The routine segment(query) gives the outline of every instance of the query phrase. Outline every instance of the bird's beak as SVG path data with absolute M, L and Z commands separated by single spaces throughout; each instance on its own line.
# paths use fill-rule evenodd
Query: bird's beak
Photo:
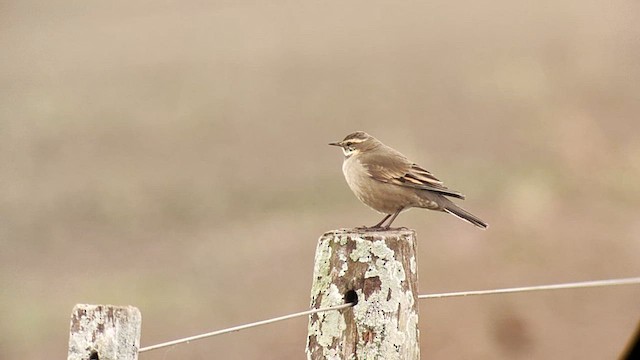
M 341 148 L 342 144 L 341 142 L 331 142 L 333 143 L 329 143 L 328 145 L 335 146 L 340 146 Z

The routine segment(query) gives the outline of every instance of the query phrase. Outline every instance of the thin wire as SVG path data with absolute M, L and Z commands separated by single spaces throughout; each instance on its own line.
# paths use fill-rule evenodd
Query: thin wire
M 250 328 L 273 323 L 290 319 L 333 310 L 340 310 L 348 308 L 354 305 L 353 303 L 348 303 L 335 306 L 328 307 L 309 310 L 270 319 L 251 323 L 224 329 L 202 334 L 184 338 L 171 341 L 141 348 L 138 351 L 139 353 L 179 344 L 219 335 L 242 330 Z
M 579 288 L 621 285 L 640 284 L 640 276 L 633 278 L 625 278 L 557 284 L 533 286 L 485 290 L 469 291 L 419 295 L 417 299 L 427 299 L 483 295 L 524 292 L 548 290 Z M 270 319 L 251 323 L 189 337 L 145 347 L 139 349 L 139 353 L 188 342 L 224 334 L 295 318 L 328 311 L 345 309 L 353 306 L 353 302 L 335 306 L 309 310 Z
M 521 287 L 486 290 L 467 291 L 447 293 L 418 295 L 418 299 L 427 299 L 468 296 L 498 294 L 547 290 L 551 290 L 577 288 L 594 287 L 620 285 L 640 284 L 640 277 L 636 277 L 634 278 L 626 278 L 579 282 L 558 284 Z

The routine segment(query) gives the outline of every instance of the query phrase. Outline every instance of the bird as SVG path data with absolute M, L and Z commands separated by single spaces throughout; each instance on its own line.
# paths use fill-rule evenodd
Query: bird
M 344 160 L 342 168 L 347 184 L 359 200 L 372 209 L 386 216 L 378 223 L 365 229 L 375 229 L 388 230 L 396 218 L 401 212 L 414 208 L 422 208 L 449 213 L 482 229 L 486 229 L 488 225 L 485 221 L 456 205 L 450 198 L 466 199 L 462 193 L 448 188 L 428 170 L 410 160 L 400 152 L 384 144 L 374 137 L 362 131 L 357 131 L 348 135 L 341 141 L 329 143 L 329 145 L 340 147 L 344 155 Z

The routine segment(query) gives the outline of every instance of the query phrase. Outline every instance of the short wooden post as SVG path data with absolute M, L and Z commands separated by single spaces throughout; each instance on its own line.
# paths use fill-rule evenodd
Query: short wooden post
M 315 259 L 313 284 L 311 294 L 311 308 L 317 308 L 337 305 L 357 299 L 357 306 L 343 310 L 323 312 L 311 315 L 308 328 L 307 358 L 311 360 L 329 359 L 336 360 L 362 359 L 399 360 L 419 360 L 419 343 L 417 289 L 416 237 L 414 230 L 364 231 L 353 229 L 329 231 L 319 238 Z
M 141 314 L 137 308 L 130 306 L 95 305 L 79 304 L 74 307 L 71 317 L 68 360 L 138 360 L 138 351 L 140 344 L 141 322 Z

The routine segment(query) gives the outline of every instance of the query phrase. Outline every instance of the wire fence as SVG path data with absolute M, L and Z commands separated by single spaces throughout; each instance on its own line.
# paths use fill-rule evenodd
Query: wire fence
M 419 295 L 417 299 L 428 299 L 454 297 L 488 295 L 496 294 L 513 293 L 537 291 L 550 290 L 567 289 L 610 286 L 640 284 L 640 277 L 634 278 L 625 278 L 590 281 L 568 283 L 544 285 L 509 288 L 486 290 L 469 291 L 437 294 L 431 294 Z
M 640 277 L 634 277 L 632 278 L 625 278 L 589 281 L 543 285 L 495 289 L 429 294 L 418 295 L 418 299 L 430 299 L 472 296 L 527 292 L 538 291 L 568 289 L 585 288 L 626 285 L 640 285 Z M 140 348 L 139 353 L 167 347 L 202 339 L 270 324 L 295 318 L 323 312 L 341 310 L 354 306 L 354 302 L 334 306 L 309 310 L 277 317 L 265 320 L 254 322 L 201 334 Z
M 353 302 L 339 305 L 328 307 L 309 310 L 282 316 L 269 319 L 246 324 L 224 329 L 188 337 L 167 342 L 151 346 L 140 348 L 138 352 L 143 352 L 188 342 L 233 332 L 240 331 L 246 329 L 265 325 L 295 318 L 328 311 L 345 309 L 354 305 Z

